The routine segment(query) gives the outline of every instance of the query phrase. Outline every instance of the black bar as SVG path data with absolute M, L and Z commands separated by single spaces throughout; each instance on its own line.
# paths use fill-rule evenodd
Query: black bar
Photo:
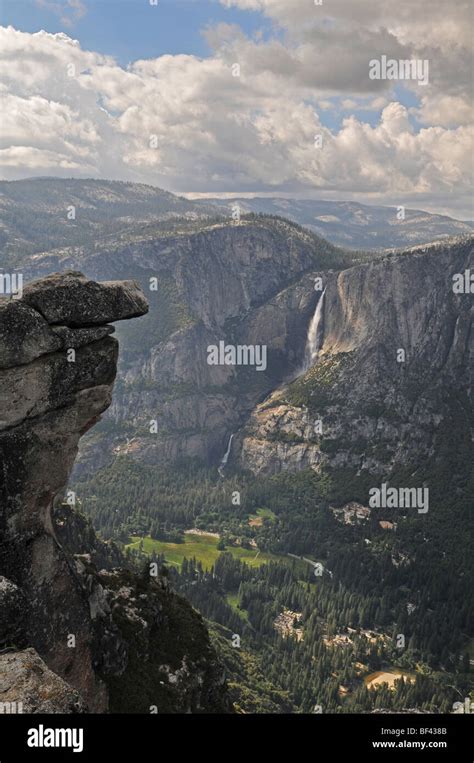
M 434 715 L 428 714 L 296 715 L 0 715 L 0 763 L 18 763 L 23 760 L 42 761 L 134 761 L 146 759 L 151 761 L 182 759 L 184 754 L 225 761 L 235 756 L 245 761 L 257 745 L 264 749 L 266 761 L 273 753 L 280 759 L 284 750 L 288 751 L 291 763 L 303 757 L 315 760 L 334 755 L 337 762 L 346 754 L 350 762 L 369 756 L 382 759 L 388 754 L 393 759 L 410 754 L 421 761 L 448 760 L 458 763 L 473 763 L 473 715 Z M 83 730 L 83 749 L 77 752 L 65 747 L 29 747 L 27 741 L 32 729 L 39 729 L 41 725 L 46 729 Z M 77 745 L 79 736 L 68 740 Z

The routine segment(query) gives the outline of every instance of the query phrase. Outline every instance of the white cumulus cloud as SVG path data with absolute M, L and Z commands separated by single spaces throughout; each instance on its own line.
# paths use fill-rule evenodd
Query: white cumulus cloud
M 134 61 L 125 69 L 109 56 L 85 50 L 66 34 L 25 33 L 12 28 L 0 28 L 0 96 L 4 116 L 0 122 L 0 164 L 5 179 L 44 174 L 105 177 L 146 182 L 180 192 L 259 192 L 290 193 L 413 205 L 422 199 L 425 207 L 469 214 L 472 131 L 469 107 L 462 81 L 449 90 L 460 48 L 443 54 L 436 35 L 423 39 L 424 20 L 418 9 L 413 15 L 415 28 L 409 32 L 408 16 L 394 14 L 384 0 L 380 3 L 388 12 L 365 13 L 367 3 L 331 2 L 332 22 L 314 23 L 314 12 L 322 10 L 299 0 L 228 0 L 227 4 L 267 12 L 278 24 L 287 25 L 287 36 L 265 40 L 250 40 L 236 26 L 220 25 L 206 32 L 214 51 L 205 59 L 190 55 L 164 55 L 154 59 Z M 389 82 L 372 82 L 366 77 L 368 61 L 376 51 L 409 58 L 415 52 L 414 41 L 419 45 L 437 45 L 440 82 L 419 93 L 418 106 L 408 108 L 399 101 Z M 455 11 L 450 21 L 462 26 L 462 15 Z M 240 76 L 235 76 L 235 63 L 240 66 Z M 357 8 L 351 21 L 349 8 Z

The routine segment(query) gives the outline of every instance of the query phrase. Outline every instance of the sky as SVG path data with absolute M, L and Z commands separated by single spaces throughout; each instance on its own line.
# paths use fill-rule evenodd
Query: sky
M 249 194 L 342 200 L 420 208 L 473 220 L 472 3 L 468 0 L 321 0 L 146 0 L 0 0 L 0 177 L 10 180 L 33 176 L 96 177 L 144 182 L 178 193 L 193 195 Z M 416 63 L 420 68 L 417 79 L 370 78 L 371 61 L 383 58 Z

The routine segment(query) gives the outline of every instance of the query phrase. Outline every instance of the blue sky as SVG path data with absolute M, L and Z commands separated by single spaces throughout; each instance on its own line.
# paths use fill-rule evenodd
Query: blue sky
M 222 22 L 239 25 L 249 37 L 261 31 L 265 39 L 271 32 L 271 23 L 258 12 L 225 7 L 216 0 L 160 0 L 157 6 L 150 7 L 148 0 L 82 0 L 87 12 L 69 27 L 62 24 L 58 13 L 41 6 L 36 0 L 0 0 L 2 26 L 10 25 L 27 32 L 35 32 L 43 29 L 52 33 L 63 31 L 80 40 L 82 48 L 114 56 L 120 65 L 125 66 L 132 61 L 143 58 L 152 58 L 165 54 L 183 53 L 206 57 L 211 52 L 201 32 L 206 26 Z
M 158 0 L 156 7 L 147 0 L 0 0 L 0 97 L 5 101 L 0 128 L 0 177 L 7 179 L 36 175 L 96 177 L 147 182 L 181 194 L 248 193 L 286 194 L 427 208 L 470 218 L 472 205 L 470 161 L 472 146 L 471 82 L 466 68 L 471 42 L 467 10 L 455 5 L 433 5 L 432 0 L 339 0 L 317 9 L 311 0 Z M 430 59 L 433 64 L 426 88 L 415 82 L 371 82 L 368 62 L 383 55 L 396 59 Z M 251 4 L 264 9 L 266 13 L 245 9 Z M 235 61 L 243 72 L 234 74 Z
M 59 10 L 54 11 L 53 6 L 63 5 L 68 0 L 0 0 L 1 15 L 0 20 L 3 26 L 11 25 L 23 31 L 32 33 L 43 29 L 52 33 L 65 32 L 70 36 L 79 40 L 83 49 L 113 56 L 123 68 L 137 59 L 155 58 L 165 54 L 190 54 L 205 58 L 212 53 L 203 33 L 206 28 L 223 22 L 239 26 L 247 37 L 262 40 L 273 38 L 282 39 L 283 31 L 260 12 L 226 7 L 217 0 L 158 0 L 158 5 L 150 6 L 149 0 L 78 0 L 86 11 L 81 18 L 74 18 L 70 12 L 71 23 L 66 25 L 61 21 Z M 334 98 L 334 107 L 320 112 L 321 124 L 332 130 L 339 130 L 347 112 L 338 107 L 339 98 Z M 417 98 L 405 88 L 400 86 L 395 89 L 397 101 L 409 107 L 417 105 Z M 372 126 L 377 125 L 381 112 L 355 109 L 350 112 Z M 416 127 L 416 121 L 410 116 L 411 123 Z

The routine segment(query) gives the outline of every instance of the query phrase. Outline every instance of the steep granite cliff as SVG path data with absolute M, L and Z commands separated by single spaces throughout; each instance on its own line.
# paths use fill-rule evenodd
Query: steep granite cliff
M 150 315 L 118 329 L 123 348 L 119 379 L 106 420 L 83 440 L 75 475 L 80 478 L 110 461 L 113 452 L 150 464 L 170 464 L 189 458 L 218 466 L 232 433 L 243 429 L 233 442 L 232 460 L 236 460 L 242 447 L 241 464 L 255 473 L 305 469 L 324 463 L 343 468 L 386 470 L 434 450 L 433 432 L 443 417 L 452 418 L 453 399 L 448 407 L 437 398 L 458 372 L 454 365 L 458 358 L 463 374 L 456 407 L 461 417 L 466 405 L 460 400 L 466 388 L 469 329 L 469 295 L 454 294 L 452 275 L 469 267 L 472 236 L 370 258 L 349 255 L 286 221 L 253 217 L 235 225 L 224 223 L 209 225 L 193 233 L 156 237 L 137 234 L 127 245 L 119 240 L 95 252 L 73 250 L 38 256 L 31 267 L 36 271 L 81 266 L 92 277 L 121 277 L 131 271 L 150 297 Z M 206 348 L 222 340 L 237 345 L 266 345 L 268 362 L 265 372 L 244 366 L 208 365 Z M 301 374 L 308 328 L 320 293 L 314 290 L 314 278 L 321 278 L 326 290 L 321 329 L 323 342 L 318 363 L 305 374 Z M 324 420 L 322 432 L 315 431 L 315 421 Z M 397 360 L 397 351 L 404 350 L 406 360 Z M 156 421 L 156 433 L 149 433 L 151 420 Z M 155 278 L 156 290 L 149 288 Z
M 455 293 L 453 277 L 473 269 L 472 236 L 445 244 L 436 244 L 412 250 L 324 276 L 325 293 L 321 317 L 319 352 L 312 367 L 290 384 L 280 387 L 256 408 L 247 425 L 235 440 L 235 455 L 240 445 L 240 463 L 255 473 L 273 474 L 282 471 L 296 471 L 310 467 L 318 471 L 322 465 L 388 474 L 396 468 L 410 464 L 413 472 L 422 460 L 445 451 L 440 445 L 457 426 L 461 447 L 461 430 L 472 421 L 472 384 L 473 362 L 472 298 L 470 293 Z
M 115 447 L 123 452 L 133 437 L 130 456 L 152 464 L 170 464 L 187 457 L 218 464 L 232 431 L 242 425 L 255 404 L 297 368 L 316 297 L 312 278 L 319 270 L 352 265 L 354 257 L 286 221 L 252 217 L 235 224 L 226 222 L 202 225 L 196 230 L 164 235 L 158 231 L 137 229 L 126 239 L 105 239 L 94 250 L 86 247 L 60 250 L 31 258 L 27 272 L 28 277 L 78 267 L 93 279 L 134 277 L 145 291 L 151 308 L 148 315 L 118 328 L 122 348 L 119 363 L 119 376 L 110 410 L 103 424 L 81 443 L 80 457 L 75 474 L 86 473 L 110 459 Z M 268 365 L 264 371 L 255 373 L 253 368 L 208 365 L 206 348 L 222 340 L 236 344 L 262 344 L 268 346 Z M 150 434 L 150 420 L 156 420 L 156 433 Z
M 117 548 L 100 542 L 87 522 L 74 508 L 75 494 L 64 495 L 81 436 L 96 423 L 111 401 L 119 347 L 109 322 L 146 314 L 149 305 L 139 287 L 134 281 L 95 283 L 76 271 L 49 276 L 25 287 L 22 299 L 0 301 L 0 701 L 23 704 L 23 712 L 103 712 L 109 710 L 129 712 L 213 712 L 228 709 L 224 675 L 212 650 L 202 618 L 182 599 L 171 592 L 158 570 L 146 569 L 141 576 L 125 568 Z

